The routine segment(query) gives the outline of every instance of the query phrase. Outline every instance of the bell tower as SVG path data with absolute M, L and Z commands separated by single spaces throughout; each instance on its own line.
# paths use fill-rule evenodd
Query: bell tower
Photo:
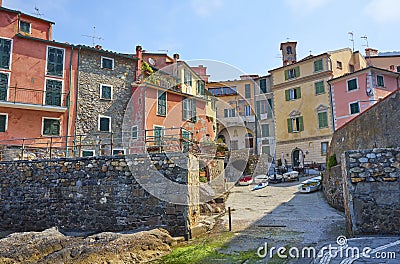
M 283 67 L 284 66 L 289 65 L 295 63 L 296 63 L 296 50 L 297 42 L 291 42 L 287 41 L 289 42 L 281 43 L 280 48 L 280 49 L 282 52 Z

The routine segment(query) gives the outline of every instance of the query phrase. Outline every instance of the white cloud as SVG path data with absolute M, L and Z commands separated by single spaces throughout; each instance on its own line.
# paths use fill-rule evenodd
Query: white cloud
M 300 14 L 310 13 L 322 7 L 331 1 L 329 0 L 284 0 L 285 4 L 291 8 L 293 12 Z
M 223 4 L 223 0 L 191 0 L 191 4 L 196 14 L 202 17 L 207 17 L 211 15 L 213 11 L 214 11 L 220 8 Z
M 396 0 L 372 0 L 365 6 L 364 11 L 364 13 L 377 22 L 382 23 L 393 23 L 400 22 L 399 9 L 400 11 L 400 1 Z

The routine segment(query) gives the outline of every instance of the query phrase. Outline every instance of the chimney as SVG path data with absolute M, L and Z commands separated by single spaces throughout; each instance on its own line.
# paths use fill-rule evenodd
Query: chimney
M 4 7 L 2 5 L 2 0 L 0 0 L 0 7 Z
M 95 45 L 95 49 L 100 50 L 102 50 L 102 46 L 100 45 Z M 1 1 L 2 0 L 0 0 L 0 1 Z
M 142 74 L 142 70 L 143 54 L 142 46 L 138 45 L 136 47 L 136 58 L 138 59 L 137 62 L 136 76 L 136 81 L 139 81 Z
M 366 48 L 365 51 L 366 57 L 378 56 L 378 50 L 376 49 L 370 48 Z
M 178 63 L 177 62 L 179 59 L 179 54 L 175 53 L 176 54 L 173 54 L 174 63 Z

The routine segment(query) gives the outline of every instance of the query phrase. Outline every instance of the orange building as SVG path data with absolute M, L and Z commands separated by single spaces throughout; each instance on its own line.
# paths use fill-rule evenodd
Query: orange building
M 71 44 L 55 42 L 52 38 L 52 22 L 0 6 L 0 134 L 0 140 L 11 140 L 19 138 L 46 138 L 52 136 L 66 137 L 74 133 L 75 108 L 72 103 L 75 99 L 75 93 L 77 85 L 77 73 L 78 57 L 77 52 Z M 58 140 L 68 142 L 67 138 L 59 138 Z M 10 141 L 10 145 L 19 143 Z

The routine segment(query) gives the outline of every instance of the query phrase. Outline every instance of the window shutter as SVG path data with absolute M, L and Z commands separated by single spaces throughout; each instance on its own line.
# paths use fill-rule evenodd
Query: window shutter
M 288 72 L 290 70 L 285 70 L 284 74 L 285 72 L 285 80 L 288 80 L 289 79 Z
M 235 117 L 236 115 L 235 109 L 232 109 L 232 117 Z
M 292 133 L 293 131 L 292 119 L 290 117 L 288 120 L 287 118 L 288 129 L 288 133 Z
M 300 68 L 298 65 L 295 69 L 295 76 L 298 77 L 300 76 Z
M 256 114 L 259 119 L 260 115 L 261 111 L 260 112 L 261 108 L 260 105 L 260 101 L 256 101 Z
M 193 122 L 196 122 L 197 119 L 195 118 L 197 118 L 196 113 L 196 100 L 194 97 L 192 100 L 192 114 L 191 118 Z
M 289 101 L 290 99 L 290 90 L 285 90 L 285 97 L 286 101 Z
M 298 117 L 299 119 L 299 131 L 304 131 L 304 127 L 303 116 Z
M 228 109 L 224 109 L 224 117 L 228 117 Z
M 0 132 L 5 132 L 6 128 L 6 115 L 0 115 Z
M 2 73 L 0 73 L 0 100 L 4 101 L 7 100 L 8 81 L 8 74 Z
M 301 98 L 301 88 L 300 87 L 296 87 L 296 91 L 297 99 Z

